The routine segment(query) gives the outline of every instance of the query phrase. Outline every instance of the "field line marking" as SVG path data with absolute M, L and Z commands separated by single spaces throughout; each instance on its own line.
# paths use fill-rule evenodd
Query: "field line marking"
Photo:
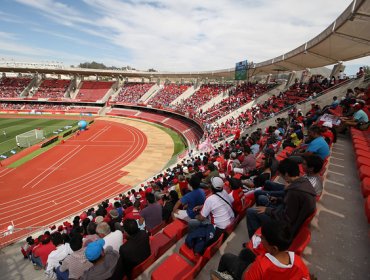
M 62 161 L 63 159 L 69 156 L 69 154 L 73 153 L 76 150 L 81 146 L 79 145 L 77 146 L 72 150 L 62 157 L 60 159 L 50 166 L 45 170 L 37 176 L 35 177 L 30 181 L 21 188 L 23 188 L 27 187 L 29 185 L 39 177 L 50 169 L 55 165 L 59 163 L 58 162 Z
M 41 197 L 51 195 L 49 194 L 57 192 L 60 194 L 60 190 L 61 190 L 60 186 L 66 186 L 61 189 L 68 189 L 70 186 L 70 182 L 76 181 L 76 183 L 80 183 L 85 180 L 90 178 L 95 178 L 95 176 L 90 176 L 90 174 L 96 174 L 97 170 L 101 169 L 100 173 L 113 168 L 112 163 L 115 162 L 114 165 L 119 165 L 120 169 L 122 165 L 126 165 L 128 161 L 132 158 L 134 153 L 130 149 L 130 153 L 123 154 L 119 157 L 103 166 L 104 168 L 101 167 L 88 173 L 87 172 L 87 176 L 81 176 L 70 180 L 52 187 L 46 190 L 42 190 L 42 191 L 9 201 L 5 203 L 1 203 L 0 205 L 5 205 L 10 204 L 14 206 L 21 204 L 25 198 L 30 198 L 29 200 L 37 199 L 39 201 Z M 138 141 L 135 141 L 134 142 L 136 146 L 132 148 L 138 151 L 142 149 L 145 145 L 146 136 L 142 132 L 135 129 L 127 129 L 129 133 L 133 135 L 135 140 L 137 135 Z M 20 201 L 18 200 L 22 200 L 22 201 L 14 203 L 14 201 Z M 127 154 L 131 155 L 127 159 Z M 81 181 L 77 179 L 83 178 Z M 124 160 L 126 162 L 120 162 Z M 7 206 L 6 209 L 10 209 Z
M 85 146 L 81 146 L 80 148 L 74 151 L 74 153 L 64 160 L 58 165 L 52 168 L 48 174 L 47 174 L 42 178 L 35 183 L 33 184 L 31 188 L 33 188 L 39 183 L 49 176 L 54 172 L 60 167 L 64 164 L 70 160 L 75 156 L 82 150 L 86 147 Z

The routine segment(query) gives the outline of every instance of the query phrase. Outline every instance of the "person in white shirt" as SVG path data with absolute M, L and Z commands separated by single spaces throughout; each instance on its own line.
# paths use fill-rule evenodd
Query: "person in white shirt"
M 228 193 L 223 189 L 224 185 L 222 178 L 218 177 L 213 177 L 210 181 L 213 194 L 206 199 L 201 211 L 196 217 L 198 221 L 202 222 L 206 220 L 208 216 L 212 216 L 212 222 L 215 228 L 215 235 L 213 240 L 217 240 L 227 227 L 229 225 L 233 222 L 234 218 L 234 212 L 232 206 L 234 199 L 228 195 Z M 194 211 L 199 210 L 202 206 L 197 206 Z
M 116 230 L 112 233 L 110 227 L 106 222 L 102 222 L 100 223 L 99 223 L 96 229 L 96 232 L 101 239 L 102 237 L 105 241 L 104 250 L 109 246 L 110 246 L 114 249 L 112 250 L 119 252 L 120 247 L 123 243 L 123 234 L 121 230 Z
M 57 277 L 54 271 L 54 269 L 55 269 L 60 266 L 60 261 L 64 260 L 67 256 L 73 253 L 72 249 L 70 247 L 69 243 L 64 243 L 63 237 L 62 236 L 60 232 L 54 232 L 51 236 L 51 240 L 54 245 L 56 246 L 56 250 L 52 251 L 49 255 L 47 260 L 47 264 L 45 272 L 46 276 L 46 279 L 57 279 Z

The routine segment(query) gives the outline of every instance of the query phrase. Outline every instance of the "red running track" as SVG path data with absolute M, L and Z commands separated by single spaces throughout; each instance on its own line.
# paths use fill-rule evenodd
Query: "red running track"
M 50 225 L 57 221 L 84 209 L 91 205 L 99 203 L 104 199 L 119 194 L 131 186 L 118 184 L 117 180 L 126 174 L 122 169 L 141 154 L 147 144 L 147 139 L 144 133 L 133 127 L 118 123 L 98 120 L 86 131 L 69 139 L 17 168 L 0 168 L 0 229 L 4 229 L 13 222 L 16 228 L 35 227 Z

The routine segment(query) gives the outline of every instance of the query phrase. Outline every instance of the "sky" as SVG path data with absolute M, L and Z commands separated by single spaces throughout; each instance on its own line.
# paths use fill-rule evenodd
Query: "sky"
M 142 70 L 153 68 L 159 71 L 200 71 L 233 68 L 236 62 L 247 59 L 256 63 L 281 55 L 303 44 L 317 35 L 332 23 L 352 1 L 323 0 L 300 1 L 292 0 L 120 0 L 1 0 L 0 19 L 0 59 L 7 60 L 12 59 L 23 62 L 62 62 L 64 66 L 77 65 L 82 62 L 91 61 L 101 62 L 108 66 L 122 67 L 127 65 Z M 360 65 L 370 65 L 370 57 L 346 63 L 349 74 L 355 73 Z

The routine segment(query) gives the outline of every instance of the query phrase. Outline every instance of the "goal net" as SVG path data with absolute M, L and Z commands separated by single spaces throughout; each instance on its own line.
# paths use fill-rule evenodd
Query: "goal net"
M 42 130 L 35 129 L 18 135 L 16 137 L 17 146 L 22 147 L 29 147 L 37 143 L 41 142 L 44 138 L 44 131 Z

